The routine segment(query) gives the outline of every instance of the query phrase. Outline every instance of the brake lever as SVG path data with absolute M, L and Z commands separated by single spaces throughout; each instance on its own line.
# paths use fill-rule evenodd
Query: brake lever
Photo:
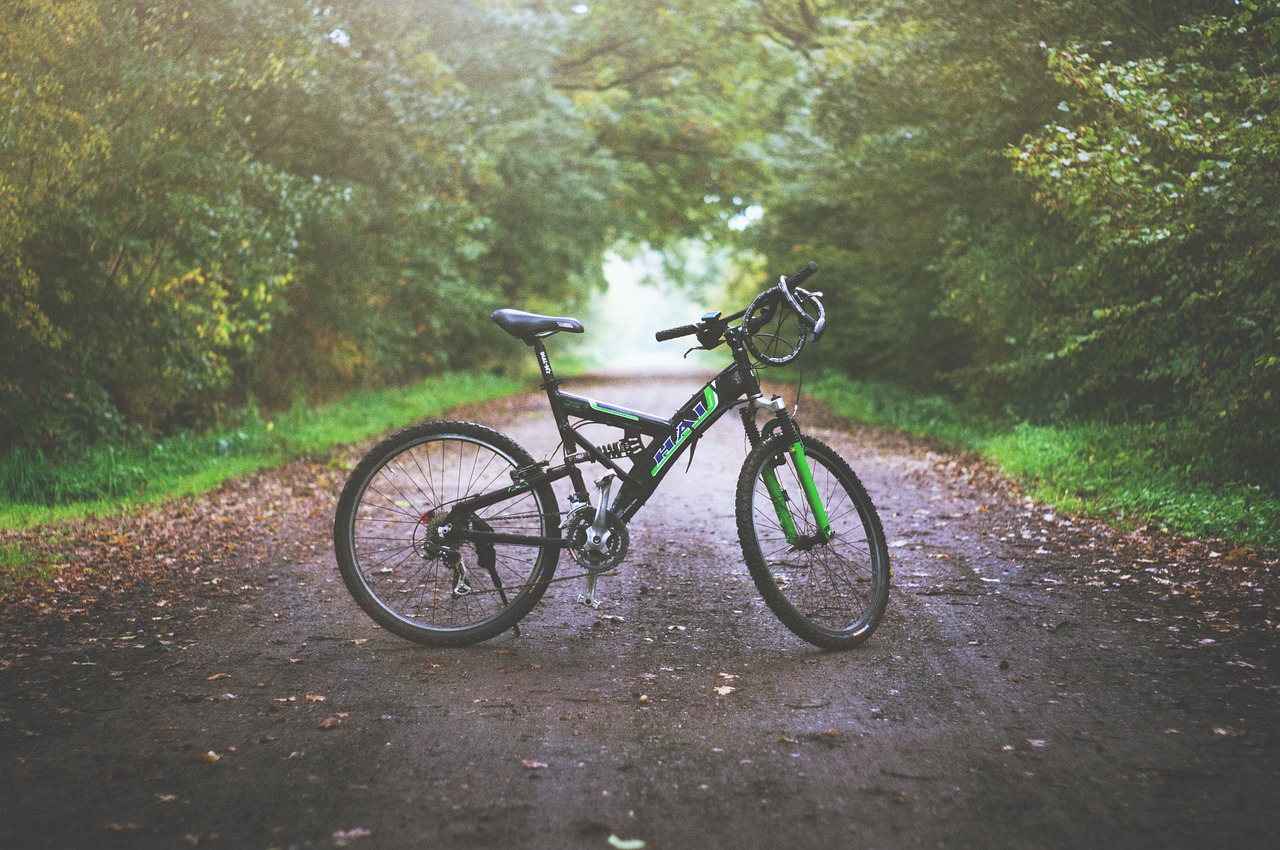
M 707 351 L 713 350 L 723 344 L 725 340 L 721 339 L 710 346 L 704 345 L 696 346 L 688 349 L 684 354 L 682 359 L 686 359 L 688 355 L 696 351 L 704 350 Z

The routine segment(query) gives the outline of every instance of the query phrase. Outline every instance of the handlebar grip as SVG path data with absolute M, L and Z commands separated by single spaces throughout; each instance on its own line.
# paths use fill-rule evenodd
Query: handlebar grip
M 698 325 L 687 325 L 658 331 L 655 334 L 656 341 L 661 342 L 681 337 L 693 335 L 699 332 L 700 328 Z
M 796 273 L 791 276 L 787 279 L 789 285 L 794 287 L 802 283 L 816 271 L 818 267 L 816 263 L 811 261 L 806 266 Z

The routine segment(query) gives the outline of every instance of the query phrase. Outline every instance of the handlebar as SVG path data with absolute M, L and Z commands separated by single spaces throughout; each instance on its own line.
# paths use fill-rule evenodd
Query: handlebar
M 794 287 L 799 285 L 816 272 L 818 267 L 816 263 L 811 261 L 803 268 L 798 272 L 785 279 L 788 285 Z
M 801 322 L 807 329 L 811 338 L 815 340 L 821 336 L 825 325 L 825 317 L 819 297 L 822 293 L 812 293 L 798 287 L 818 270 L 817 262 L 810 262 L 793 275 L 781 277 L 778 283 L 773 289 L 780 293 L 787 306 L 796 313 Z M 661 342 L 688 336 L 697 336 L 701 348 L 712 348 L 720 343 L 722 335 L 729 324 L 744 316 L 748 310 L 743 310 L 726 317 L 721 317 L 719 313 L 709 314 L 697 323 L 656 331 L 654 340 Z M 747 333 L 753 333 L 756 328 L 750 328 Z M 818 315 L 810 315 L 811 310 Z
M 662 342 L 677 338 L 696 334 L 702 328 L 696 325 L 688 325 L 657 331 L 655 334 L 656 341 Z
M 781 277 L 778 287 L 791 310 L 795 312 L 802 323 L 817 337 L 821 336 L 825 322 L 825 316 L 820 302 L 814 294 L 800 288 L 799 284 L 803 282 L 817 270 L 817 263 L 811 262 L 791 277 Z M 809 310 L 806 310 L 802 299 L 815 307 L 817 315 L 811 315 Z

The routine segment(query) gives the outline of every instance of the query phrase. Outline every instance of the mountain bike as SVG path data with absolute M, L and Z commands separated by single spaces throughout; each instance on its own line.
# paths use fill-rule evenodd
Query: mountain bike
M 802 431 L 781 397 L 764 398 L 756 369 L 789 363 L 826 331 L 822 294 L 799 286 L 818 268 L 812 263 L 764 290 L 745 309 L 728 316 L 708 312 L 696 323 L 656 332 L 657 342 L 694 336 L 699 350 L 726 345 L 733 361 L 667 418 L 563 391 L 553 371 L 544 340 L 556 334 L 585 332 L 578 319 L 499 309 L 490 316 L 500 328 L 532 348 L 560 439 L 560 463 L 535 459 L 509 437 L 483 425 L 464 421 L 433 421 L 411 426 L 386 438 L 356 465 L 340 496 L 334 523 L 335 552 L 343 580 L 360 607 L 381 626 L 403 638 L 434 646 L 461 646 L 486 640 L 517 626 L 547 590 L 563 552 L 582 569 L 586 588 L 577 601 L 595 609 L 598 579 L 622 563 L 629 549 L 628 524 L 707 429 L 730 410 L 738 409 L 750 447 L 736 482 L 735 515 L 743 559 L 768 608 L 796 635 L 823 648 L 849 648 L 864 642 L 879 625 L 888 603 L 891 569 L 883 530 L 872 500 L 847 462 L 832 448 Z M 609 426 L 620 439 L 599 446 L 580 433 L 586 423 Z M 567 478 L 570 490 L 562 512 L 552 485 Z M 601 470 L 588 489 L 585 466 Z

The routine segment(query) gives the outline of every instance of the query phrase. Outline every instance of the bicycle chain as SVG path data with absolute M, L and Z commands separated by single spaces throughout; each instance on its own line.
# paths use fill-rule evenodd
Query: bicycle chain
M 586 571 L 581 573 L 564 576 L 556 576 L 545 583 L 548 585 L 569 581 L 583 579 L 590 577 L 593 573 Z M 499 593 L 497 588 L 484 590 L 472 590 L 467 594 L 468 598 Z M 523 584 L 510 586 L 505 585 L 502 589 L 505 592 L 510 592 L 515 588 L 521 588 L 528 585 Z

